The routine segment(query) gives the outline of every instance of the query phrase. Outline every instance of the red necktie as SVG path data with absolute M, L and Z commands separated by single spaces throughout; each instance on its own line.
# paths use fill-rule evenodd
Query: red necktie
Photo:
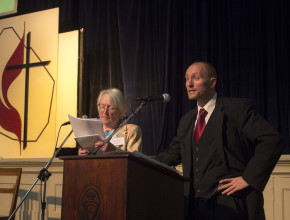
M 196 141 L 196 143 L 198 143 L 203 131 L 205 127 L 205 118 L 207 114 L 207 111 L 205 109 L 201 108 L 199 112 L 199 116 L 195 129 L 194 133 L 194 137 Z

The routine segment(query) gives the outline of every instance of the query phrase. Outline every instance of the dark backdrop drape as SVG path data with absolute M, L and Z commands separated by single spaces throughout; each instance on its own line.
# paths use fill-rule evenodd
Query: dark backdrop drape
M 18 4 L 18 15 L 56 7 L 60 7 L 60 19 L 59 28 L 61 32 L 84 28 L 85 38 L 85 48 L 83 92 L 83 101 L 84 113 L 92 117 L 96 116 L 96 99 L 100 90 L 111 87 L 117 87 L 124 92 L 128 106 L 134 97 L 152 95 L 160 95 L 167 91 L 171 96 L 171 103 L 154 103 L 148 104 L 130 121 L 141 126 L 143 133 L 144 154 L 153 155 L 165 149 L 176 132 L 180 117 L 196 104 L 188 102 L 184 77 L 186 68 L 194 61 L 205 60 L 214 64 L 218 72 L 218 82 L 217 87 L 218 93 L 225 96 L 250 98 L 256 106 L 259 113 L 267 119 L 282 135 L 286 144 L 284 153 L 290 153 L 289 144 L 290 126 L 289 51 L 289 29 L 290 25 L 288 13 L 290 9 L 288 0 L 209 0 L 61 0 L 20 0 Z

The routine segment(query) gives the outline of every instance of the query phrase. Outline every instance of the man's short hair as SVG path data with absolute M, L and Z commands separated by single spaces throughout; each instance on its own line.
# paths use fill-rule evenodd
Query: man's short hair
M 207 73 L 210 78 L 212 77 L 217 78 L 217 73 L 215 68 L 211 63 L 207 62 L 201 62 L 204 63 L 206 70 Z

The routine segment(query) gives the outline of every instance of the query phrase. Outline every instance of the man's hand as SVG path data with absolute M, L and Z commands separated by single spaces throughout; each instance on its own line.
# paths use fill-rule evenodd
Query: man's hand
M 235 194 L 234 193 L 243 189 L 244 189 L 250 185 L 240 176 L 239 177 L 223 179 L 224 180 L 219 181 L 220 184 L 224 184 L 218 188 L 219 191 L 223 191 L 220 193 L 224 194 L 229 195 Z

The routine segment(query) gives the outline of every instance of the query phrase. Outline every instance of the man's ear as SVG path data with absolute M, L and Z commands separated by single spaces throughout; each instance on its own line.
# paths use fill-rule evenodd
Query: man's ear
M 211 79 L 210 77 L 210 87 L 213 88 L 216 86 L 216 78 L 212 77 Z

